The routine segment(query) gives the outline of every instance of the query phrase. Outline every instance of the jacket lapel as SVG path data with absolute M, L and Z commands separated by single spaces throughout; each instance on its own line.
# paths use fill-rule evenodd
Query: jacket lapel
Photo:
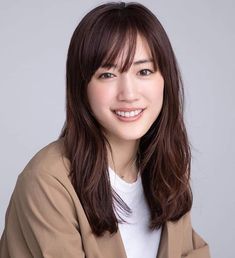
M 98 237 L 97 240 L 97 242 L 102 253 L 104 258 L 127 258 L 127 255 L 125 250 L 124 243 L 123 243 L 119 229 L 118 230 L 115 234 L 112 234 L 112 235 L 108 232 L 106 232 L 102 237 Z
M 157 258 L 181 258 L 182 249 L 181 251 L 182 243 L 182 220 L 180 220 L 176 222 L 169 222 L 171 221 L 166 222 L 163 228 L 160 241 Z
M 169 240 L 168 235 L 167 228 L 166 224 L 165 224 L 162 229 L 160 241 L 157 255 L 157 258 L 166 258 L 170 257 L 168 255 L 168 249 L 169 245 L 168 240 Z

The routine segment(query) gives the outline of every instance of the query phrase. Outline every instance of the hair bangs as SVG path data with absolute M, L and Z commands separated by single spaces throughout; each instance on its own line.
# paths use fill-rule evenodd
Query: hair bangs
M 111 67 L 118 68 L 118 71 L 122 73 L 128 71 L 132 64 L 134 59 L 136 48 L 137 36 L 139 35 L 146 41 L 151 53 L 151 57 L 153 60 L 154 69 L 158 70 L 158 58 L 161 54 L 160 50 L 156 48 L 157 43 L 151 38 L 148 24 L 143 20 L 137 15 L 130 15 L 130 13 L 125 13 L 126 10 L 121 10 L 116 9 L 111 12 L 105 13 L 101 16 L 97 17 L 90 28 L 90 32 L 86 37 L 82 58 L 81 65 L 85 69 L 81 69 L 84 78 L 89 82 L 94 73 L 101 67 L 110 69 Z
M 118 69 L 121 73 L 128 71 L 131 66 L 132 65 L 135 54 L 137 37 L 137 30 L 132 28 L 128 29 L 124 28 L 120 28 L 120 31 L 117 31 L 113 37 L 111 48 L 107 49 L 107 51 L 103 59 L 101 66 L 109 69 L 113 67 Z
M 89 50 L 90 50 L 88 55 L 90 55 L 88 62 L 93 61 L 89 64 L 93 66 L 91 70 L 92 74 L 91 73 L 91 77 L 99 67 L 104 67 L 109 69 L 113 67 L 118 69 L 120 72 L 124 72 L 128 70 L 131 66 L 135 55 L 138 30 L 135 21 L 128 18 L 128 16 L 122 16 L 116 12 L 109 15 L 109 17 L 103 16 L 93 27 L 94 31 L 99 31 L 99 35 L 94 35 L 97 37 L 91 37 L 88 45 L 90 45 Z
M 103 57 L 103 59 L 100 65 L 101 66 L 109 69 L 113 67 L 118 68 L 121 73 L 128 71 L 132 64 L 134 59 L 136 49 L 137 35 L 139 35 L 147 44 L 150 50 L 151 55 L 150 57 L 153 61 L 154 71 L 160 69 L 161 51 L 158 47 L 156 42 L 149 38 L 149 32 L 137 27 L 138 25 L 137 23 L 135 27 L 131 24 L 129 28 L 122 31 L 117 31 L 113 33 L 115 33 L 110 41 L 111 48 L 106 49 L 106 53 Z M 120 67 L 117 65 L 120 60 Z

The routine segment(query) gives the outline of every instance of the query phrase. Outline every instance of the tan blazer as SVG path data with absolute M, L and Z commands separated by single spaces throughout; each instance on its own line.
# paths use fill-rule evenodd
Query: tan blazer
M 121 236 L 119 231 L 112 235 L 108 232 L 103 236 L 99 237 L 95 236 L 92 232 L 86 216 L 74 189 L 68 177 L 69 169 L 69 161 L 64 157 L 62 139 L 59 139 L 49 144 L 42 149 L 32 158 L 18 177 L 15 188 L 11 197 L 6 213 L 5 227 L 0 242 L 0 258 L 81 258 L 127 258 Z M 167 222 L 163 227 L 157 258 L 206 258 L 210 257 L 208 244 L 192 229 L 190 217 L 190 213 L 186 213 L 177 223 Z

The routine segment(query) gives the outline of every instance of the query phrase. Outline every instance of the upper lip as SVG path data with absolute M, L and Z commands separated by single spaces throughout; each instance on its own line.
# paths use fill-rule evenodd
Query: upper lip
M 113 109 L 113 111 L 118 111 L 129 112 L 137 110 L 144 110 L 144 108 L 139 107 L 136 107 L 132 108 L 121 108 Z

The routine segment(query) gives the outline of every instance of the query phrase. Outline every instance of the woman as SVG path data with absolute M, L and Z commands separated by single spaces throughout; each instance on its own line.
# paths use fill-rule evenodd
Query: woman
M 51 257 L 82 258 L 149 258 L 210 257 L 208 244 L 191 228 L 190 212 L 192 205 L 192 194 L 189 182 L 191 157 L 188 139 L 183 119 L 183 87 L 176 59 L 166 33 L 158 20 L 153 13 L 139 3 L 104 3 L 90 11 L 78 25 L 73 34 L 68 51 L 66 74 L 67 83 L 66 100 L 66 121 L 59 138 L 42 149 L 33 157 L 19 176 L 6 213 L 6 222 L 0 245 L 1 258 Z

